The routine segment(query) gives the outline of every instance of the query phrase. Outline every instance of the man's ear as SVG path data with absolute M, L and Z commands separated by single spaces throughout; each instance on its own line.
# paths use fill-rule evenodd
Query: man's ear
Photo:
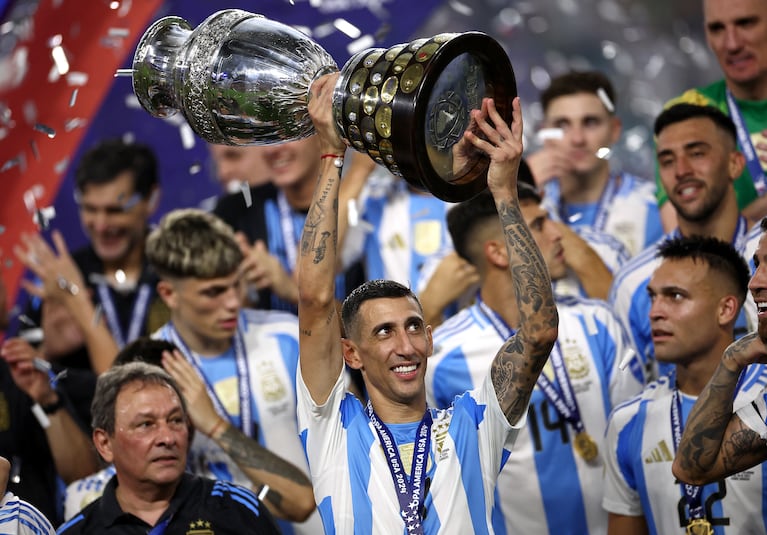
M 178 299 L 176 289 L 173 282 L 163 279 L 157 283 L 157 293 L 170 310 L 174 310 L 177 306 L 177 301 Z
M 347 338 L 342 338 L 342 353 L 345 362 L 351 369 L 362 370 L 364 366 L 360 358 L 355 344 Z
M 489 266 L 494 266 L 499 269 L 508 269 L 509 263 L 508 252 L 504 242 L 497 240 L 487 240 L 484 245 L 484 253 L 486 261 Z
M 719 309 L 719 321 L 720 325 L 734 324 L 739 314 L 741 306 L 737 298 L 733 295 L 728 295 L 720 298 Z
M 102 429 L 96 429 L 93 431 L 92 438 L 96 449 L 105 462 L 112 463 L 114 459 L 112 450 L 111 439 L 106 431 Z

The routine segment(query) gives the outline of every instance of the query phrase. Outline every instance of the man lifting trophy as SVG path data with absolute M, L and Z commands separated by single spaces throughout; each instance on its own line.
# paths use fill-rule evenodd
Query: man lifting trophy
M 371 48 L 353 55 L 342 68 L 333 96 L 333 115 L 341 137 L 354 149 L 368 154 L 373 160 L 417 188 L 426 189 L 445 201 L 458 202 L 474 196 L 485 188 L 489 157 L 459 144 L 464 131 L 471 128 L 470 110 L 480 108 L 483 97 L 492 97 L 501 116 L 511 122 L 511 103 L 517 92 L 514 74 L 508 56 L 496 40 L 480 32 L 444 33 L 387 48 Z M 208 143 L 232 145 L 265 145 L 305 138 L 314 132 L 306 107 L 312 81 L 339 68 L 331 56 L 315 42 L 292 27 L 243 10 L 228 9 L 212 14 L 194 30 L 182 17 L 166 17 L 157 21 L 144 33 L 134 56 L 132 72 L 134 91 L 144 109 L 157 117 L 167 117 L 181 111 L 192 129 Z

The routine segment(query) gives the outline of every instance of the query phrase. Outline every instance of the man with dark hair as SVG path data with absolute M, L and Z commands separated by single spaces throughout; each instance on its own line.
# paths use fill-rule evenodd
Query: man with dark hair
M 182 385 L 185 396 L 199 401 L 204 395 L 208 402 L 202 409 L 196 402 L 192 416 L 200 432 L 192 445 L 190 463 L 194 472 L 245 485 L 253 485 L 265 493 L 265 500 L 285 533 L 316 533 L 320 524 L 319 515 L 313 515 L 315 504 L 296 419 L 295 380 L 298 362 L 298 321 L 294 314 L 273 310 L 243 309 L 242 304 L 244 275 L 242 268 L 243 254 L 231 228 L 213 214 L 194 209 L 178 209 L 165 215 L 147 238 L 147 257 L 160 278 L 157 291 L 170 310 L 170 320 L 152 335 L 171 342 L 179 348 L 180 355 L 168 355 L 162 363 Z M 278 464 L 266 458 L 264 449 L 282 458 Z
M 725 349 L 716 370 L 692 409 L 673 464 L 673 474 L 683 481 L 694 484 L 705 484 L 751 468 L 767 460 L 767 388 L 763 387 L 761 393 L 749 404 L 736 404 L 736 393 L 745 369 L 747 374 L 758 363 L 767 364 L 767 318 L 764 313 L 767 294 L 767 217 L 760 224 L 761 236 L 754 258 L 755 269 L 749 283 L 749 289 L 759 311 L 757 330 L 743 337 Z
M 138 337 L 151 331 L 150 313 L 159 303 L 155 289 L 157 281 L 144 257 L 144 245 L 150 218 L 157 207 L 160 191 L 155 155 L 147 146 L 110 140 L 98 144 L 85 153 L 77 167 L 75 199 L 78 205 L 82 227 L 91 243 L 71 254 L 80 273 L 78 277 L 93 294 L 92 299 L 99 309 L 118 348 Z M 55 322 L 53 316 L 45 317 L 50 304 L 38 297 L 26 315 L 43 328 L 43 344 L 48 355 L 60 355 L 61 363 L 71 366 L 91 368 L 99 374 L 111 366 L 114 353 L 89 354 L 77 340 L 54 350 L 53 346 L 68 338 L 68 329 L 72 329 L 74 323 L 66 318 Z M 17 255 L 27 267 L 39 276 L 41 259 L 36 250 L 41 245 L 27 240 L 26 249 Z M 48 274 L 60 285 L 74 294 L 80 287 L 73 278 L 54 272 Z M 59 260 L 60 250 L 51 259 Z M 41 279 L 43 287 L 51 282 Z
M 487 379 L 480 388 L 458 397 L 449 411 L 427 408 L 424 378 L 432 346 L 431 327 L 424 322 L 422 306 L 410 289 L 393 281 L 367 281 L 345 299 L 340 319 L 335 304 L 333 282 L 338 256 L 340 161 L 346 148 L 334 126 L 331 98 L 338 74 L 322 76 L 312 84 L 309 111 L 322 144 L 321 172 L 301 239 L 299 290 L 300 362 L 298 381 L 299 423 L 320 513 L 327 533 L 393 534 L 492 533 L 491 515 L 497 475 L 524 420 L 531 391 L 555 341 L 558 322 L 546 266 L 520 213 L 516 190 L 517 171 L 522 151 L 522 116 L 518 98 L 513 101 L 511 126 L 506 124 L 491 99 L 483 99 L 481 110 L 471 110 L 471 116 L 486 138 L 466 131 L 463 140 L 489 156 L 488 186 L 496 203 L 505 233 L 497 254 L 508 256 L 518 292 L 516 297 L 521 319 L 518 332 L 500 344 Z M 344 364 L 361 371 L 369 398 L 367 408 L 344 388 Z
M 104 494 L 59 529 L 59 534 L 96 533 L 163 533 L 167 535 L 184 534 L 195 528 L 211 533 L 226 534 L 242 533 L 244 525 L 253 534 L 275 534 L 279 532 L 268 510 L 251 490 L 228 483 L 204 478 L 185 473 L 189 443 L 193 429 L 180 388 L 164 370 L 146 363 L 134 362 L 113 368 L 99 377 L 92 407 L 93 442 L 103 459 L 114 464 L 116 473 L 105 489 Z
M 738 206 L 749 220 L 755 223 L 767 214 L 767 179 L 764 174 L 767 169 L 767 0 L 702 0 L 705 33 L 708 45 L 715 56 L 725 77 L 706 86 L 689 89 L 681 95 L 670 100 L 666 106 L 683 103 L 715 107 L 732 118 L 738 129 L 737 139 L 739 148 L 746 156 L 746 164 L 734 184 Z M 656 173 L 657 197 L 665 227 L 670 230 L 675 224 L 675 211 L 658 173 Z
M 673 372 L 649 384 L 640 395 L 616 408 L 611 415 L 605 437 L 606 461 L 604 507 L 609 513 L 608 535 L 662 534 L 679 533 L 702 534 L 720 533 L 724 534 L 767 533 L 767 511 L 763 505 L 766 472 L 761 466 L 732 478 L 722 479 L 706 486 L 680 485 L 673 475 L 670 468 L 691 408 L 721 360 L 722 354 L 733 341 L 734 325 L 746 297 L 749 271 L 740 253 L 729 244 L 714 237 L 673 237 L 656 248 L 660 261 L 646 287 L 651 305 L 649 313 L 656 359 L 669 365 Z M 739 395 L 741 402 L 752 399 L 767 380 L 767 369 L 758 365 L 743 375 Z
M 554 284 L 559 322 L 558 340 L 532 394 L 525 428 L 520 430 L 512 453 L 500 473 L 494 517 L 496 533 L 556 534 L 569 533 L 601 533 L 606 529 L 607 514 L 601 509 L 603 464 L 601 442 L 610 408 L 641 391 L 644 382 L 642 367 L 625 339 L 621 326 L 603 301 L 556 296 L 556 282 L 566 277 L 567 269 L 559 227 L 540 206 L 540 198 L 531 186 L 518 182 L 518 195 L 521 214 L 529 228 Z M 499 223 L 495 201 L 486 190 L 470 200 L 457 205 L 448 213 L 448 226 L 457 252 L 479 270 L 481 282 L 475 302 L 446 321 L 434 331 L 435 353 L 430 357 L 426 375 L 427 402 L 431 407 L 447 408 L 456 396 L 481 384 L 485 377 L 498 345 L 519 327 L 520 309 L 514 305 L 518 286 L 509 271 L 509 259 L 498 250 L 504 230 Z
M 543 129 L 538 133 L 543 148 L 527 157 L 535 179 L 543 190 L 546 207 L 553 216 L 573 227 L 587 227 L 613 236 L 623 243 L 632 256 L 659 238 L 663 232 L 654 195 L 654 186 L 651 181 L 610 168 L 609 157 L 611 149 L 621 136 L 621 122 L 616 113 L 616 96 L 612 84 L 605 75 L 597 71 L 573 71 L 554 78 L 541 96 L 544 118 Z
M 660 262 L 657 252 L 659 245 L 668 238 L 693 235 L 714 237 L 732 244 L 748 260 L 755 249 L 759 235 L 758 228 L 748 232 L 748 222 L 739 212 L 732 182 L 741 174 L 744 163 L 743 155 L 738 151 L 732 121 L 717 109 L 688 104 L 678 104 L 663 111 L 657 118 L 655 124 L 657 158 L 662 180 L 678 213 L 678 227 L 629 261 L 615 276 L 610 293 L 610 301 L 615 312 L 629 334 L 641 357 L 650 365 L 654 360 L 649 310 L 651 302 L 646 289 L 648 280 Z M 739 337 L 749 331 L 748 323 L 755 315 L 752 302 L 748 302 L 741 312 L 735 327 L 735 338 Z

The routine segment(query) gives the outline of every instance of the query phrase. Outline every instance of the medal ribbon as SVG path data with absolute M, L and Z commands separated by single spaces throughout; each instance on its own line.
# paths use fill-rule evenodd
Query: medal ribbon
M 700 486 L 683 483 L 680 486 L 684 494 L 690 513 L 690 520 L 705 518 L 702 503 L 702 486 Z M 674 443 L 674 451 L 676 452 L 680 443 L 683 429 L 682 419 L 681 421 L 682 412 L 681 395 L 676 387 L 673 392 L 671 407 L 671 419 L 672 435 Z
M 560 384 L 561 390 L 542 373 L 538 375 L 537 385 L 562 417 L 564 417 L 572 426 L 577 434 L 585 431 L 585 426 L 582 420 L 574 391 L 565 367 L 559 343 L 558 341 L 553 348 L 550 356 L 557 380 Z M 493 325 L 502 338 L 507 339 L 514 335 L 515 331 L 505 323 L 503 319 L 491 309 L 477 295 L 477 302 L 479 307 Z
M 131 317 L 127 337 L 123 332 L 109 287 L 105 282 L 99 282 L 96 287 L 99 298 L 109 329 L 113 336 L 120 350 L 128 343 L 138 338 L 141 332 L 148 309 L 148 304 L 151 292 L 150 286 L 145 283 L 140 285 L 137 293 L 131 313 Z
M 432 419 L 431 412 L 427 409 L 418 427 L 414 447 L 410 477 L 405 473 L 402 461 L 396 444 L 388 428 L 378 417 L 373 409 L 372 404 L 368 401 L 366 412 L 381 442 L 392 477 L 400 506 L 400 513 L 403 519 L 408 534 L 420 535 L 424 534 L 421 518 L 422 504 L 424 499 L 423 486 L 426 465 L 430 449 Z
M 552 404 L 560 415 L 566 419 L 572 426 L 576 433 L 581 433 L 585 431 L 585 426 L 581 417 L 578 405 L 570 379 L 566 369 L 559 342 L 557 341 L 550 354 L 550 358 L 559 387 L 551 381 L 548 378 L 544 373 L 539 374 L 537 381 L 537 385 Z
M 253 423 L 250 396 L 250 380 L 249 369 L 243 334 L 245 328 L 241 312 L 238 318 L 238 327 L 233 339 L 235 354 L 241 422 L 240 429 L 249 437 L 253 438 Z M 172 323 L 168 323 L 166 333 L 170 339 L 179 349 L 196 370 L 205 383 L 206 390 L 218 413 L 232 423 L 232 419 L 223 406 L 212 385 L 204 373 L 200 357 L 190 350 L 175 328 Z
M 767 179 L 752 142 L 742 114 L 730 90 L 726 88 L 726 97 L 729 113 L 735 125 L 737 134 L 738 142 L 743 152 L 746 159 L 746 163 L 753 180 L 755 188 L 759 196 L 764 195 L 767 191 Z
M 620 180 L 620 176 L 611 174 L 601 194 L 596 206 L 594 222 L 589 226 L 594 229 L 603 232 L 606 226 L 607 218 L 609 214 L 609 208 L 612 204 L 617 193 Z M 573 224 L 578 220 L 571 220 L 575 215 L 568 217 L 565 207 L 565 202 L 561 195 L 561 189 L 560 187 L 559 212 L 561 221 Z

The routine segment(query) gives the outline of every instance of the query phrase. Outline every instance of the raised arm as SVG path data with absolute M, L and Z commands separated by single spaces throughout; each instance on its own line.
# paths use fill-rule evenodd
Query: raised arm
M 307 519 L 316 507 L 311 483 L 307 475 L 298 467 L 262 446 L 257 440 L 249 437 L 217 413 L 207 392 L 203 380 L 189 362 L 177 350 L 172 353 L 166 351 L 163 354 L 162 365 L 177 382 L 185 399 L 191 420 L 196 429 L 215 441 L 240 468 L 253 483 L 254 491 L 258 494 L 267 486 L 263 500 L 272 513 L 277 517 L 295 522 L 301 522 Z
M 498 113 L 492 101 L 486 98 L 480 111 L 472 111 L 486 139 L 486 141 L 469 132 L 465 134 L 475 146 L 489 155 L 491 162 L 488 173 L 488 187 L 494 198 L 504 233 L 520 319 L 517 333 L 505 342 L 492 362 L 491 376 L 499 403 L 512 426 L 526 413 L 529 400 L 537 379 L 557 338 L 558 316 L 552 293 L 551 282 L 546 265 L 521 213 L 517 195 L 517 173 L 522 152 L 522 117 L 519 100 L 515 98 L 513 104 L 511 129 Z
M 672 467 L 673 474 L 682 481 L 700 485 L 721 479 L 767 460 L 767 442 L 756 432 L 745 425 L 733 411 L 733 401 L 738 380 L 743 369 L 750 363 L 764 361 L 767 356 L 767 348 L 756 333 L 750 333 L 732 344 L 725 350 L 721 363 L 697 400 L 688 418 Z
M 334 165 L 335 157 L 322 158 L 320 174 L 303 230 L 298 260 L 298 310 L 300 334 L 300 367 L 303 379 L 315 403 L 320 404 L 325 402 L 343 367 L 340 332 L 340 321 L 334 297 L 335 290 L 334 283 L 338 253 L 338 205 L 341 169 Z M 308 108 L 321 142 L 321 154 L 343 155 L 346 147 L 335 131 L 332 118 L 331 96 L 339 74 L 322 76 L 312 84 Z
M 93 371 L 98 375 L 109 369 L 118 351 L 118 347 L 107 326 L 104 318 L 99 316 L 90 298 L 81 273 L 70 255 L 63 237 L 57 230 L 52 233 L 52 239 L 56 249 L 51 248 L 40 235 L 22 235 L 23 247 L 16 247 L 14 251 L 18 259 L 26 265 L 40 280 L 38 286 L 27 281 L 22 281 L 24 288 L 31 294 L 43 300 L 50 300 L 64 306 L 71 316 L 83 336 Z

